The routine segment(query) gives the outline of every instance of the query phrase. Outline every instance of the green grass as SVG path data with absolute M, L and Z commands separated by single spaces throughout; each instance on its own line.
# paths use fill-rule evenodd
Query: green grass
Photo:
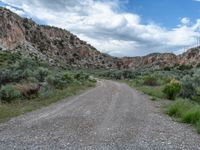
M 157 98 L 161 98 L 159 99 L 165 98 L 165 96 L 163 92 L 162 91 L 162 87 L 160 86 L 140 86 L 135 88 L 138 89 L 138 90 L 143 92 L 143 93 L 151 96 Z
M 162 91 L 163 87 L 161 86 L 150 86 L 142 85 L 135 82 L 137 81 L 132 81 L 125 80 L 121 81 L 126 83 L 131 87 L 135 88 L 139 91 L 143 92 L 143 93 L 148 95 L 150 96 L 150 100 L 155 101 L 158 99 L 164 99 L 165 97 L 165 95 Z
M 90 87 L 94 87 L 95 85 L 95 83 L 87 82 L 81 85 L 73 84 L 75 85 L 70 85 L 69 87 L 62 90 L 57 90 L 53 92 L 50 92 L 46 95 L 41 96 L 38 98 L 27 100 L 22 100 L 14 101 L 13 103 L 1 104 L 0 105 L 0 122 L 4 122 L 9 120 L 10 118 L 15 117 L 20 115 L 34 110 L 39 109 L 50 104 L 54 103 L 67 97 L 72 96 L 83 90 L 84 90 Z
M 171 102 L 166 108 L 166 113 L 170 116 L 174 118 L 179 122 L 190 124 L 194 126 L 199 134 L 200 134 L 200 105 L 197 103 L 190 101 L 191 100 L 178 99 L 178 100 Z M 138 84 L 135 82 L 125 82 L 127 83 L 132 87 L 136 88 L 137 90 L 141 91 L 145 94 L 149 95 L 151 100 L 156 102 L 157 98 L 162 99 L 166 98 L 165 97 L 165 95 L 162 91 L 163 87 L 161 86 L 146 86 L 139 84 Z
M 193 104 L 187 100 L 184 100 L 180 99 L 178 100 L 177 100 L 173 102 L 167 106 L 167 114 L 170 116 L 174 117 L 179 118 L 183 117 L 183 113 L 184 114 L 186 110 L 188 110 L 192 108 Z
M 182 117 L 182 121 L 186 123 L 196 124 L 200 119 L 200 106 L 196 106 L 196 107 L 190 109 L 184 113 Z
M 192 102 L 191 102 L 188 100 L 187 100 L 180 99 L 173 102 L 166 107 L 166 112 L 168 115 L 173 117 L 177 119 L 177 121 L 179 121 L 185 123 L 192 124 L 196 129 L 199 134 L 200 132 L 200 105 L 196 103 Z
M 198 121 L 196 125 L 197 132 L 200 134 L 200 121 Z

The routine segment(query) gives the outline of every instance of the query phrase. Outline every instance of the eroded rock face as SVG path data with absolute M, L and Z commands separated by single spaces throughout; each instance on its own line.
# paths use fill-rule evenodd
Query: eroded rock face
M 188 51 L 180 55 L 179 56 L 179 64 L 182 64 L 195 66 L 199 64 L 200 62 L 200 47 L 196 47 L 196 48 L 189 49 Z
M 162 53 L 164 54 L 158 53 L 154 53 L 146 56 L 140 57 L 126 57 L 122 59 L 120 64 L 122 68 L 133 68 L 131 69 L 143 68 L 158 69 L 166 67 L 172 67 L 179 62 L 176 55 L 169 53 Z
M 25 41 L 24 30 L 23 26 L 22 25 L 22 19 L 17 15 L 12 13 L 6 9 L 0 9 L 0 44 L 2 48 L 6 48 L 11 49 L 15 48 L 16 46 L 21 44 Z
M 16 14 L 12 13 L 10 10 L 0 7 L 0 50 L 9 50 L 13 52 L 18 52 L 25 56 L 44 61 L 52 65 L 63 66 L 69 66 L 83 68 L 100 68 L 109 69 L 113 68 L 122 69 L 130 69 L 143 68 L 158 69 L 166 67 L 171 67 L 177 64 L 190 64 L 194 66 L 200 63 L 200 47 L 192 49 L 185 53 L 181 55 L 177 56 L 173 54 L 169 53 L 159 54 L 161 53 L 156 53 L 150 54 L 146 56 L 140 57 L 132 57 L 116 58 L 102 53 L 98 51 L 92 46 L 84 41 L 81 40 L 76 36 L 72 34 L 68 31 L 58 28 L 54 27 L 37 25 L 36 23 L 29 19 L 25 19 L 20 17 Z
M 14 52 L 19 52 L 23 55 L 29 56 L 43 60 L 55 65 L 63 65 L 76 67 L 95 68 L 111 68 L 111 67 L 115 68 L 116 66 L 114 65 L 111 57 L 103 54 L 98 51 L 92 46 L 81 40 L 76 36 L 65 30 L 53 27 L 47 26 L 42 26 L 38 25 L 30 19 L 24 19 L 4 8 L 0 8 L 0 47 L 5 50 L 10 50 Z

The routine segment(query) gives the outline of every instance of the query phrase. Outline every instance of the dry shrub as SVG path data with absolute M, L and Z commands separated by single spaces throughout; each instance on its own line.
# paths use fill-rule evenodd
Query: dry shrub
M 31 83 L 24 83 L 20 84 L 17 84 L 15 85 L 15 89 L 19 91 L 21 94 L 23 96 L 27 98 L 31 96 L 32 95 L 37 95 L 40 88 L 40 85 Z

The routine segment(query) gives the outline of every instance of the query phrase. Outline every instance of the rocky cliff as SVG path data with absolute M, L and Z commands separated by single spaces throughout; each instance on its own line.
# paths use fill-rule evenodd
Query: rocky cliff
M 199 64 L 200 64 L 200 47 L 194 47 L 196 48 L 192 48 L 187 51 L 184 53 L 178 56 L 178 64 L 183 64 L 195 66 Z
M 53 65 L 63 65 L 76 67 L 93 68 L 110 68 L 115 67 L 113 63 L 112 57 L 101 53 L 92 46 L 81 40 L 76 36 L 65 30 L 54 27 L 37 25 L 36 23 L 29 19 L 19 17 L 19 16 L 4 8 L 0 8 L 0 50 L 9 50 L 13 52 L 19 52 L 23 55 L 30 56 L 33 58 L 42 60 L 47 62 Z
M 121 60 L 121 64 L 123 68 L 130 68 L 134 69 L 141 68 L 145 68 L 158 69 L 166 67 L 171 67 L 178 63 L 178 57 L 176 55 L 169 53 L 153 53 L 146 56 L 140 57 L 125 57 Z
M 7 9 L 0 7 L 0 51 L 6 51 L 17 52 L 23 55 L 36 59 L 47 62 L 52 65 L 63 66 L 69 66 L 83 68 L 104 68 L 108 69 L 112 68 L 125 69 L 132 68 L 130 69 L 141 68 L 148 68 L 157 69 L 161 68 L 174 66 L 176 64 L 190 64 L 195 65 L 199 64 L 200 60 L 200 47 L 191 49 L 185 53 L 181 55 L 177 56 L 170 53 L 166 53 L 162 54 L 158 53 L 151 54 L 143 57 L 133 57 L 115 58 L 97 51 L 94 47 L 87 43 L 79 39 L 79 38 L 68 31 L 59 28 L 47 26 L 38 25 L 30 19 L 22 18 L 16 14 Z

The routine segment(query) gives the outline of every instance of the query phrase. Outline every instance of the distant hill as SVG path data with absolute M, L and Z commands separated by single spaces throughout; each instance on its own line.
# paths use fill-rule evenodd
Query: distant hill
M 177 64 L 190 64 L 194 66 L 200 63 L 200 47 L 194 48 L 189 50 L 181 55 L 177 56 L 173 54 L 169 53 L 163 53 L 165 54 L 157 53 L 150 54 L 142 57 L 130 57 L 118 58 L 107 55 L 100 52 L 95 48 L 89 44 L 84 41 L 80 40 L 76 35 L 74 35 L 68 31 L 59 28 L 41 25 L 38 25 L 30 19 L 22 18 L 16 14 L 7 9 L 0 7 L 0 51 L 10 51 L 14 53 L 17 52 L 24 56 L 39 60 L 44 61 L 52 65 L 72 67 L 83 68 L 101 68 L 108 69 L 113 68 L 124 69 L 147 68 L 157 69 L 167 67 L 171 67 Z

